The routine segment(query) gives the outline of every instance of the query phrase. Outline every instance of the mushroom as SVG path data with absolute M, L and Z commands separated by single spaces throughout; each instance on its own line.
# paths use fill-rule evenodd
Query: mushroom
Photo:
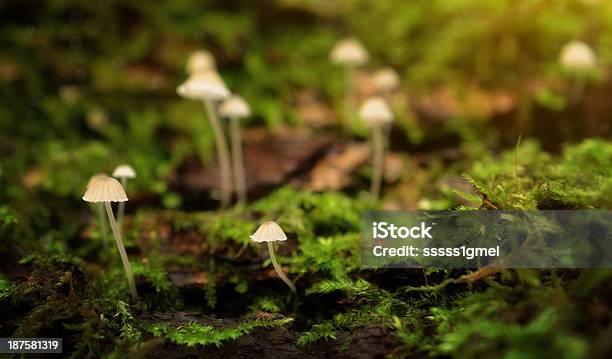
M 372 140 L 373 172 L 370 192 L 374 198 L 378 199 L 380 195 L 384 165 L 384 153 L 386 140 L 383 135 L 386 127 L 393 121 L 394 117 L 385 100 L 379 97 L 371 97 L 364 102 L 360 108 L 359 115 L 363 120 L 372 130 Z
M 128 164 L 123 164 L 116 167 L 111 176 L 119 179 L 124 189 L 127 189 L 127 185 L 128 179 L 136 178 L 136 173 L 134 169 Z M 120 202 L 118 206 L 117 215 L 117 221 L 119 228 L 122 228 L 123 221 L 125 209 L 125 202 Z
M 261 243 L 262 242 L 267 242 L 269 254 L 274 268 L 279 276 L 287 285 L 293 293 L 296 293 L 296 287 L 282 271 L 282 269 L 277 261 L 274 253 L 273 242 L 287 240 L 287 236 L 276 222 L 272 221 L 268 221 L 261 224 L 254 234 L 250 236 L 251 240 Z
M 394 69 L 390 67 L 385 67 L 375 72 L 373 76 L 373 81 L 377 91 L 382 97 L 388 98 L 388 95 L 400 85 L 400 79 L 398 73 Z
M 594 68 L 596 63 L 595 54 L 589 45 L 581 41 L 572 41 L 563 46 L 559 59 L 560 62 L 563 67 L 576 71 L 582 71 Z
M 360 66 L 364 65 L 368 62 L 369 56 L 363 45 L 356 38 L 348 38 L 340 41 L 335 45 L 330 54 L 330 58 L 333 63 L 343 66 L 346 72 L 345 97 L 345 114 L 344 118 L 345 122 L 345 128 L 350 128 L 354 113 L 355 103 L 354 95 L 355 79 L 355 69 Z
M 230 201 L 232 189 L 231 179 L 230 158 L 227 143 L 220 123 L 217 117 L 215 106 L 215 102 L 229 97 L 230 93 L 220 76 L 216 71 L 209 71 L 191 74 L 187 80 L 177 88 L 177 93 L 184 98 L 203 101 L 206 113 L 211 125 L 214 135 L 220 172 L 221 202 L 221 207 L 226 209 Z
M 192 74 L 201 72 L 212 71 L 216 71 L 216 65 L 214 57 L 207 51 L 199 50 L 192 53 L 188 58 L 186 66 L 186 70 L 188 74 Z
M 591 70 L 595 69 L 596 65 L 596 57 L 593 51 L 589 45 L 580 41 L 572 41 L 563 46 L 559 59 L 560 64 L 566 69 L 570 71 L 574 78 L 574 84 L 573 95 L 576 100 L 580 100 L 583 96 L 585 85 L 585 79 L 584 74 Z
M 104 176 L 98 178 L 92 182 L 90 186 L 86 191 L 82 199 L 87 202 L 98 203 L 103 203 L 112 229 L 121 258 L 128 282 L 128 285 L 133 299 L 136 301 L 138 297 L 131 268 L 120 233 L 117 227 L 110 202 L 124 202 L 128 200 L 127 196 L 119 181 L 111 177 Z
M 235 186 L 239 202 L 245 203 L 247 199 L 246 179 L 244 171 L 243 154 L 241 135 L 240 124 L 239 120 L 247 117 L 251 115 L 251 110 L 249 106 L 243 98 L 237 95 L 233 95 L 222 103 L 219 108 L 219 116 L 230 119 L 231 135 L 231 146 L 233 170 Z
M 98 215 L 98 225 L 100 229 L 103 243 L 104 247 L 108 247 L 108 227 L 104 218 L 104 209 L 102 203 L 98 203 L 94 205 L 97 209 Z M 86 189 L 89 189 L 93 183 L 99 179 L 108 176 L 102 173 L 99 173 L 92 176 L 87 182 Z

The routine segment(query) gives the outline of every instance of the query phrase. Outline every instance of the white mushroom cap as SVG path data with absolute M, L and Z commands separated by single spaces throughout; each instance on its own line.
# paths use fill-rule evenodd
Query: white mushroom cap
M 250 236 L 251 240 L 258 242 L 266 242 L 283 241 L 287 240 L 287 236 L 276 222 L 272 221 L 268 221 L 261 224 L 254 234 Z
M 99 179 L 105 177 L 107 177 L 107 175 L 103 173 L 99 173 L 97 174 L 93 174 L 95 175 L 91 176 L 87 183 L 86 188 L 86 189 L 90 188 L 93 183 Z
M 228 118 L 243 118 L 247 117 L 251 115 L 251 110 L 249 106 L 245 100 L 241 97 L 237 95 L 234 95 L 224 101 L 219 107 L 218 111 L 221 117 Z
M 210 52 L 202 50 L 199 50 L 192 53 L 188 58 L 186 66 L 187 73 L 191 74 L 195 73 L 208 71 L 216 69 L 216 63 L 214 58 Z
M 114 171 L 113 170 L 112 176 L 116 178 L 126 178 L 130 179 L 136 177 L 136 173 L 134 169 L 128 164 L 122 164 L 118 166 L 117 166 Z
M 82 198 L 85 202 L 124 202 L 128 200 L 126 193 L 120 183 L 115 178 L 104 176 L 93 182 Z
M 340 41 L 335 45 L 330 54 L 331 61 L 338 64 L 355 66 L 362 65 L 368 62 L 369 56 L 367 51 L 361 43 L 357 39 L 349 38 Z
M 565 45 L 562 49 L 559 60 L 562 66 L 575 70 L 582 70 L 594 68 L 596 64 L 596 58 L 592 49 L 586 43 L 579 41 L 571 41 Z
M 398 73 L 394 69 L 390 67 L 385 68 L 381 69 L 374 73 L 373 80 L 375 86 L 378 91 L 390 91 L 396 89 L 400 83 L 400 79 Z
M 215 71 L 206 71 L 191 74 L 187 80 L 177 88 L 177 93 L 181 96 L 189 99 L 198 100 L 202 100 L 206 99 L 213 100 L 221 100 L 227 98 L 230 94 L 230 92 L 221 78 L 219 74 Z
M 371 97 L 366 100 L 361 106 L 359 111 L 359 115 L 367 124 L 371 126 L 380 125 L 392 122 L 394 118 L 393 114 L 390 109 L 385 100 L 380 97 Z

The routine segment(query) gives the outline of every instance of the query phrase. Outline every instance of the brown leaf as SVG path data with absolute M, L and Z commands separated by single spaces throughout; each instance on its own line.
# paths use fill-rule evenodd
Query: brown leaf
M 330 153 L 326 156 L 314 167 L 310 173 L 310 182 L 306 184 L 305 188 L 319 191 L 324 190 L 338 190 L 350 185 L 351 181 L 350 174 L 357 168 L 368 161 L 370 152 L 369 145 L 360 143 L 356 143 L 347 145 L 342 151 Z

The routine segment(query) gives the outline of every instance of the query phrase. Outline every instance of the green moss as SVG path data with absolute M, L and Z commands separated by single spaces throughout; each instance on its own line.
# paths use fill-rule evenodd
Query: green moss
M 359 231 L 361 216 L 361 211 L 374 208 L 372 203 L 365 199 L 353 199 L 341 193 L 335 192 L 328 192 L 320 193 L 295 189 L 291 187 L 285 187 L 278 190 L 267 197 L 253 204 L 249 209 L 255 212 L 264 214 L 262 219 L 277 221 L 282 228 L 297 235 L 298 241 L 317 235 L 337 235 L 342 233 Z
M 410 318 L 411 330 L 420 333 L 421 329 L 418 325 L 419 312 L 407 303 L 398 298 L 394 294 L 382 289 L 367 281 L 362 279 L 355 281 L 348 278 L 333 280 L 327 280 L 317 283 L 307 291 L 307 295 L 318 295 L 339 292 L 343 294 L 345 298 L 342 302 L 345 310 L 336 314 L 330 319 L 321 320 L 299 336 L 296 343 L 299 346 L 305 346 L 321 340 L 334 340 L 340 332 L 352 333 L 357 329 L 372 324 L 382 325 L 392 327 L 392 323 L 397 322 L 399 316 Z
M 14 286 L 14 284 L 12 283 L 1 274 L 0 275 L 0 300 L 8 296 L 8 295 Z
M 552 157 L 541 150 L 536 141 L 524 141 L 516 150 L 504 152 L 498 159 L 494 159 L 491 155 L 487 155 L 475 164 L 465 177 L 471 183 L 486 197 L 485 207 L 490 208 L 525 210 L 530 209 L 567 209 L 590 208 L 612 208 L 612 178 L 609 174 L 612 169 L 612 143 L 603 140 L 589 139 L 579 144 L 566 146 L 560 158 Z
M 322 340 L 326 341 L 333 340 L 337 339 L 337 332 L 333 323 L 329 322 L 320 324 L 316 324 L 311 327 L 309 331 L 302 333 L 298 338 L 296 344 L 300 347 L 304 347 Z
M 456 306 L 446 309 L 437 307 L 431 310 L 439 335 L 434 341 L 434 352 L 441 354 L 453 354 L 467 358 L 477 356 L 501 355 L 508 357 L 522 357 L 529 358 L 548 357 L 581 358 L 587 354 L 587 344 L 577 336 L 565 332 L 558 329 L 565 324 L 561 312 L 565 307 L 549 306 L 550 302 L 545 302 L 560 294 L 558 290 L 548 289 L 536 291 L 519 291 L 499 286 L 483 293 L 466 295 L 457 301 Z M 513 311 L 522 308 L 539 308 L 525 324 L 525 317 L 521 323 L 517 323 Z M 522 297 L 518 309 L 511 304 L 511 298 L 528 294 L 527 298 Z M 500 296 L 503 291 L 510 300 Z
M 359 257 L 354 254 L 359 252 L 359 245 L 360 235 L 356 233 L 326 237 L 321 237 L 311 238 L 303 240 L 300 246 L 300 250 L 291 260 L 292 266 L 292 271 L 302 274 L 313 273 L 319 272 L 329 274 L 333 278 L 341 278 L 354 271 L 358 270 L 360 264 Z
M 290 324 L 293 318 L 284 318 L 282 319 L 265 320 L 259 319 L 246 321 L 239 324 L 218 329 L 210 325 L 191 322 L 176 328 L 163 323 L 152 324 L 146 329 L 156 337 L 162 336 L 174 343 L 181 345 L 192 346 L 197 345 L 208 346 L 213 345 L 219 348 L 225 341 L 233 341 L 245 335 L 250 334 L 256 330 L 261 329 L 267 329 L 281 327 Z
M 13 213 L 11 212 L 7 206 L 0 206 L 0 230 L 2 230 L 13 224 L 17 223 L 17 219 Z

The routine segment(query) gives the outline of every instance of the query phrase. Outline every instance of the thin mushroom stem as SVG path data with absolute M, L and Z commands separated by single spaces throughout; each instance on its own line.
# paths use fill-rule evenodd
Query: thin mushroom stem
M 243 152 L 241 134 L 239 119 L 235 117 L 230 118 L 231 134 L 231 146 L 233 170 L 236 190 L 239 202 L 246 203 L 247 199 L 246 180 L 244 171 Z
M 205 109 L 213 130 L 216 146 L 220 172 L 221 202 L 221 207 L 225 209 L 230 204 L 232 188 L 231 180 L 230 157 L 226 139 L 225 139 L 222 128 L 217 116 L 212 100 L 204 100 Z
M 108 247 L 108 227 L 104 218 L 104 206 L 100 203 L 98 203 L 94 205 L 96 205 L 98 213 L 98 223 L 100 230 L 102 238 L 104 248 L 107 249 Z
M 573 100 L 577 103 L 581 101 L 583 99 L 586 88 L 586 82 L 584 77 L 582 76 L 578 76 L 574 79 L 573 83 L 572 96 Z
M 272 242 L 267 242 L 268 246 L 269 253 L 273 266 L 275 270 L 279 276 L 287 285 L 291 290 L 294 294 L 295 293 L 297 292 L 295 286 L 287 276 L 283 273 L 281 268 L 277 261 L 274 253 L 273 244 Z
M 138 296 L 132 272 L 128 257 L 122 240 L 120 231 L 118 230 L 110 203 L 111 202 L 104 202 L 107 214 L 116 242 L 127 278 L 129 287 L 133 300 L 136 301 L 138 300 Z
M 380 193 L 381 189 L 383 173 L 384 169 L 384 139 L 382 126 L 377 125 L 372 128 L 372 139 L 373 171 L 371 187 L 370 191 L 372 196 L 376 199 L 380 198 Z
M 345 82 L 345 104 L 344 125 L 344 129 L 348 134 L 352 128 L 354 112 L 355 110 L 355 93 L 354 95 L 355 70 L 354 66 L 347 65 L 345 68 L 346 75 Z
M 117 212 L 117 222 L 118 226 L 122 231 L 123 229 L 123 221 L 125 210 L 125 202 L 119 202 Z M 127 177 L 121 177 L 120 180 L 121 183 L 123 188 L 127 191 Z

